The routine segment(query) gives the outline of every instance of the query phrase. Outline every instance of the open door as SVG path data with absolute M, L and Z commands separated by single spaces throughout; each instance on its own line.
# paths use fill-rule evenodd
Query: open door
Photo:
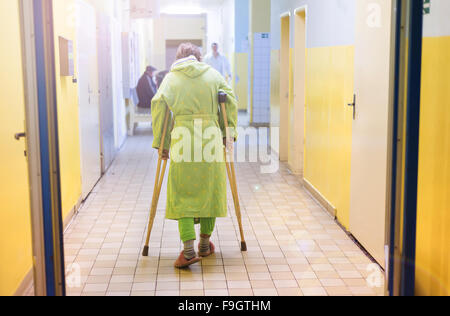
M 281 41 L 280 64 L 280 153 L 279 153 L 281 161 L 288 161 L 288 147 L 289 117 L 290 83 L 290 17 L 291 17 L 289 12 L 281 16 Z
M 115 157 L 115 138 L 114 115 L 113 79 L 112 70 L 113 65 L 112 62 L 112 23 L 111 18 L 101 13 L 97 13 L 97 23 L 98 57 L 99 86 L 100 96 L 100 133 L 101 151 L 102 173 L 106 172 L 112 163 Z
M 32 248 L 31 239 L 29 185 L 27 165 L 26 148 L 25 127 L 25 105 L 23 79 L 23 66 L 20 58 L 22 54 L 21 43 L 19 8 L 19 1 L 0 1 L 1 28 L 5 31 L 0 34 L 1 44 L 8 48 L 0 50 L 0 63 L 1 67 L 0 78 L 2 85 L 0 116 L 2 120 L 0 127 L 0 172 L 1 176 L 0 191 L 1 210 L 0 215 L 0 256 L 2 260 L 0 272 L 0 295 L 13 295 L 32 266 Z
M 83 201 L 88 196 L 101 176 L 100 115 L 98 87 L 97 62 L 97 46 L 96 33 L 91 31 L 96 29 L 96 16 L 95 9 L 83 0 L 78 0 L 77 4 L 78 8 L 77 38 L 78 74 L 78 81 L 80 128 L 81 156 L 82 188 L 82 195 Z
M 391 49 L 392 0 L 357 0 L 356 5 L 355 73 L 355 101 L 349 105 L 354 107 L 351 183 L 350 231 L 356 238 L 377 261 L 380 265 L 385 266 L 385 249 L 387 176 L 389 104 L 391 87 L 390 83 Z

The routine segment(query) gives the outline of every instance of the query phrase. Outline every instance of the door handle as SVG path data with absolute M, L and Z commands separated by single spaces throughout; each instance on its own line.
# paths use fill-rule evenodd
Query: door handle
M 354 94 L 353 99 L 353 103 L 348 104 L 348 106 L 353 107 L 353 120 L 356 120 L 356 94 Z
M 23 133 L 16 133 L 14 136 L 14 137 L 18 142 L 21 138 L 25 138 L 26 137 L 26 133 L 22 132 Z

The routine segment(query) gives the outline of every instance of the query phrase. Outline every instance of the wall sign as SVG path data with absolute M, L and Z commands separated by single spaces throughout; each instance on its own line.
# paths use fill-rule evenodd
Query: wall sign
M 424 0 L 424 15 L 427 15 L 431 13 L 431 0 Z

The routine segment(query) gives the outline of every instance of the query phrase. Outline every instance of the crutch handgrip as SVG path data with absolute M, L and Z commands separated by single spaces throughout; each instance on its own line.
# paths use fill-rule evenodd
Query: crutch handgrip
M 222 104 L 227 102 L 227 94 L 223 92 L 219 92 L 219 103 Z

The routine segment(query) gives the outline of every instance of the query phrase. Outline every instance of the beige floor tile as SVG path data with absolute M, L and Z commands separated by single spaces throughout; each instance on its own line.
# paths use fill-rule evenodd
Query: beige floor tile
M 350 291 L 348 287 L 343 286 L 339 286 L 337 287 L 325 287 L 326 290 L 329 296 L 352 296 L 352 292 Z
M 157 282 L 176 282 L 180 280 L 180 275 L 178 274 L 158 274 L 157 278 Z
M 121 292 L 107 292 L 105 296 L 114 297 L 128 297 L 132 294 L 131 293 L 130 291 L 125 291 Z
M 104 297 L 106 294 L 106 292 L 84 292 L 80 295 L 82 296 L 93 297 Z
M 133 283 L 111 283 L 108 288 L 108 292 L 131 292 L 133 285 Z
M 224 267 L 222 266 L 204 266 L 203 268 L 202 266 L 203 273 L 224 273 Z
M 291 272 L 291 269 L 289 265 L 269 265 L 268 267 L 270 272 L 272 273 L 285 272 Z
M 132 291 L 131 294 L 131 296 L 137 296 L 150 297 L 155 296 L 155 291 Z
M 327 287 L 344 287 L 345 285 L 345 283 L 340 279 L 320 279 L 322 286 Z
M 199 281 L 203 281 L 203 274 L 201 273 L 192 273 L 190 274 L 180 274 L 179 278 L 181 282 L 190 282 Z
M 86 284 L 84 288 L 83 292 L 106 292 L 108 288 L 108 284 Z
M 169 282 L 166 281 L 162 282 L 157 282 L 157 285 L 156 290 L 159 291 L 175 290 L 179 290 L 180 288 L 180 282 Z
M 322 287 L 323 285 L 319 279 L 306 279 L 302 280 L 298 280 L 298 285 L 299 283 L 300 288 Z
M 203 281 L 195 281 L 191 282 L 181 282 L 180 284 L 180 288 L 182 291 L 185 290 L 203 290 L 204 288 L 204 286 Z
M 334 271 L 316 271 L 315 273 L 318 278 L 323 279 L 337 279 L 341 278 L 338 272 Z
M 274 283 L 277 289 L 282 288 L 296 288 L 299 286 L 296 280 L 274 280 Z
M 373 296 L 376 294 L 374 290 L 370 288 L 366 287 L 351 287 L 349 288 L 352 294 L 356 296 Z
M 361 279 L 362 277 L 361 273 L 357 272 L 359 271 L 353 270 L 355 271 L 338 271 L 339 276 L 343 279 Z
M 254 288 L 253 291 L 255 296 L 262 297 L 275 297 L 279 295 L 276 289 L 275 288 L 261 289 Z
M 349 287 L 364 287 L 368 286 L 367 281 L 364 279 L 346 279 L 344 278 L 343 280 L 345 284 Z
M 204 281 L 203 283 L 205 291 L 206 290 L 214 290 L 227 288 L 227 282 L 225 281 Z
M 223 273 L 204 273 L 203 276 L 203 280 L 208 281 L 223 281 L 227 280 L 226 275 Z
M 209 289 L 204 291 L 206 296 L 217 297 L 225 297 L 229 296 L 229 294 L 228 289 L 213 289 L 209 290 Z
M 264 273 L 249 273 L 249 279 L 253 281 L 258 280 L 271 280 L 272 278 L 271 274 L 267 272 L 262 272 Z
M 134 283 L 132 289 L 132 291 L 155 291 L 156 287 L 156 282 L 149 282 L 147 283 Z
M 229 289 L 229 295 L 235 297 L 247 297 L 254 296 L 253 290 L 251 289 Z
M 133 283 L 134 281 L 134 275 L 115 275 L 111 277 L 110 283 Z
M 229 281 L 248 281 L 249 279 L 247 271 L 242 273 L 226 273 L 226 279 Z
M 322 287 L 309 287 L 307 288 L 301 288 L 302 292 L 303 292 L 304 296 L 328 296 L 328 294 L 324 288 Z
M 187 289 L 189 290 L 181 290 L 180 292 L 180 296 L 189 297 L 201 297 L 205 295 L 204 291 L 202 290 L 191 290 Z
M 175 296 L 175 297 L 180 295 L 180 291 L 178 290 L 164 290 L 160 291 L 156 291 L 155 296 L 168 297 L 170 297 Z
M 227 281 L 228 287 L 230 289 L 251 289 L 251 286 L 250 281 Z
M 156 282 L 157 278 L 157 276 L 156 274 L 140 275 L 136 274 L 134 277 L 134 283 L 145 283 Z M 116 276 L 119 277 L 121 276 Z M 126 275 L 125 277 L 127 277 Z
M 269 280 L 263 281 L 265 280 L 261 281 L 255 280 L 257 281 L 251 281 L 251 285 L 253 289 L 275 289 L 275 285 L 274 285 L 273 281 Z
M 290 297 L 303 296 L 303 293 L 301 289 L 299 288 L 279 288 L 278 290 L 277 288 L 278 294 L 279 296 Z
M 111 276 L 109 275 L 105 276 L 89 276 L 87 279 L 86 283 L 89 284 L 108 284 L 110 281 L 111 280 Z
M 111 274 L 116 275 L 130 275 L 135 273 L 136 269 L 137 268 L 114 268 L 113 273 Z
M 248 271 L 245 265 L 240 265 L 236 266 L 224 266 L 224 269 L 226 273 L 246 273 L 244 272 Z

